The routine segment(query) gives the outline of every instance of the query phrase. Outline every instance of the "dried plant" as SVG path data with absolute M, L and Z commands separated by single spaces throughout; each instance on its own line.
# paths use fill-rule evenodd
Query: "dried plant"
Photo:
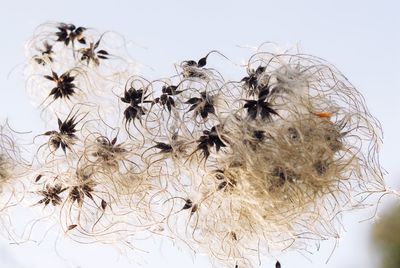
M 29 191 L 34 207 L 46 214 L 28 228 L 27 236 L 33 235 L 35 224 L 45 220 L 57 222 L 62 231 L 78 242 L 119 242 L 124 246 L 133 244 L 135 238 L 155 234 L 181 241 L 193 250 L 208 253 L 214 265 L 232 267 L 250 267 L 259 256 L 271 256 L 284 250 L 313 251 L 320 241 L 338 238 L 342 229 L 339 215 L 343 212 L 364 207 L 369 196 L 375 193 L 385 194 L 389 192 L 384 182 L 378 154 L 382 135 L 381 125 L 369 112 L 361 94 L 333 65 L 315 56 L 289 52 L 277 54 L 259 50 L 249 59 L 242 78 L 229 79 L 211 65 L 218 54 L 225 62 L 226 56 L 214 50 L 198 60 L 187 60 L 176 65 L 177 75 L 151 81 L 135 72 L 134 65 L 122 48 L 124 44 L 119 35 L 109 32 L 101 34 L 90 28 L 62 23 L 47 23 L 39 26 L 26 48 L 28 59 L 26 69 L 28 93 L 39 102 L 44 121 L 58 123 L 58 127 L 36 137 L 46 140 L 38 146 L 30 179 L 34 189 Z M 8 180 L 9 168 L 0 169 L 1 182 Z

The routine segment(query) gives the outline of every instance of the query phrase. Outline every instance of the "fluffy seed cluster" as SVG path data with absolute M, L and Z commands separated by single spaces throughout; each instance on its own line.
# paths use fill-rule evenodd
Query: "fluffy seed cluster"
M 259 255 L 271 256 L 286 249 L 311 251 L 322 240 L 339 237 L 341 212 L 362 206 L 364 198 L 375 192 L 384 192 L 385 188 L 378 156 L 381 133 L 379 122 L 368 112 L 362 96 L 334 66 L 317 57 L 291 52 L 279 54 L 259 50 L 250 57 L 241 77 L 229 79 L 211 65 L 210 60 L 219 58 L 228 62 L 225 56 L 214 50 L 198 60 L 186 60 L 177 65 L 177 75 L 150 81 L 138 73 L 124 48 L 124 38 L 112 32 L 100 33 L 92 29 L 63 23 L 48 23 L 40 26 L 26 47 L 28 59 L 26 69 L 27 91 L 37 103 L 49 128 L 35 137 L 36 153 L 32 167 L 30 199 L 40 212 L 58 221 L 63 231 L 79 242 L 122 241 L 130 247 L 136 238 L 153 234 L 164 235 L 184 243 L 193 250 L 208 253 L 212 261 L 228 267 L 249 267 Z
M 10 127 L 6 121 L 5 123 L 0 125 L 0 235 L 5 237 L 7 239 L 14 239 L 13 235 L 10 230 L 12 226 L 12 222 L 9 216 L 9 209 L 20 203 L 24 196 L 25 190 L 20 179 L 29 171 L 29 165 L 21 157 L 22 153 L 16 141 L 14 132 Z

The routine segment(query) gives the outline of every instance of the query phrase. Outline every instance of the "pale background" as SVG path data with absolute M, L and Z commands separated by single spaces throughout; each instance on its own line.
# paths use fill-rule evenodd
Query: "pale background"
M 273 41 L 284 48 L 299 44 L 303 52 L 319 56 L 335 64 L 364 95 L 371 111 L 382 123 L 384 130 L 384 142 L 381 153 L 381 161 L 387 172 L 387 184 L 394 187 L 399 186 L 400 170 L 399 154 L 400 146 L 400 51 L 400 4 L 396 1 L 351 1 L 347 0 L 321 1 L 231 1 L 106 1 L 57 1 L 53 0 L 39 1 L 12 1 L 0 0 L 0 120 L 7 118 L 17 130 L 42 131 L 43 125 L 39 118 L 39 114 L 31 104 L 25 93 L 22 73 L 24 58 L 23 46 L 38 24 L 48 21 L 59 21 L 92 27 L 101 30 L 114 30 L 125 36 L 129 42 L 130 53 L 139 62 L 152 68 L 143 67 L 141 71 L 151 78 L 173 75 L 173 64 L 186 59 L 199 58 L 212 49 L 218 49 L 238 63 L 251 53 L 237 45 L 258 45 L 266 41 Z M 134 255 L 130 261 L 110 246 L 90 245 L 85 246 L 63 242 L 62 249 L 50 239 L 40 245 L 29 243 L 21 246 L 11 245 L 6 241 L 0 239 L 0 268 L 37 267 L 44 268 L 51 267 L 137 267 Z M 283 268 L 313 267 L 317 268 L 339 267 L 344 268 L 363 267 L 367 268 L 378 267 L 375 251 L 371 245 L 369 233 L 372 222 L 359 222 L 371 214 L 358 213 L 344 218 L 344 222 L 347 232 L 343 233 L 339 244 L 328 264 L 325 264 L 334 244 L 327 242 L 322 244 L 320 251 L 306 257 L 296 253 L 284 254 L 280 259 Z M 178 250 L 165 241 L 161 247 L 159 243 L 146 247 L 152 249 L 148 254 L 140 252 L 142 267 L 175 267 L 211 267 L 206 257 L 198 255 L 194 258 L 183 250 Z M 273 267 L 274 259 L 263 263 L 261 267 Z M 385 198 L 381 211 L 393 199 Z

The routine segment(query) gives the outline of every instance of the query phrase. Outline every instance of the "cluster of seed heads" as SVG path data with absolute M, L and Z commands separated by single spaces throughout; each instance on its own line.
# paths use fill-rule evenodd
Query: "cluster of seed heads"
M 78 242 L 123 241 L 130 245 L 135 235 L 150 233 L 164 235 L 183 242 L 194 250 L 208 253 L 213 260 L 228 267 L 250 267 L 258 255 L 272 256 L 286 249 L 310 251 L 320 241 L 338 237 L 340 232 L 339 214 L 343 211 L 360 207 L 364 197 L 371 193 L 385 191 L 378 154 L 381 135 L 379 122 L 368 112 L 361 95 L 335 67 L 319 58 L 304 54 L 288 53 L 279 54 L 258 50 L 249 58 L 241 76 L 233 79 L 225 77 L 222 71 L 211 67 L 211 58 L 230 63 L 227 57 L 215 50 L 196 60 L 185 60 L 176 65 L 177 73 L 171 77 L 149 80 L 137 74 L 133 63 L 121 49 L 118 35 L 110 32 L 99 33 L 92 29 L 63 23 L 49 23 L 40 26 L 27 45 L 27 91 L 38 102 L 45 122 L 50 128 L 35 136 L 34 143 L 37 147 L 31 170 L 29 193 L 33 205 L 51 218 L 58 221 L 63 231 Z

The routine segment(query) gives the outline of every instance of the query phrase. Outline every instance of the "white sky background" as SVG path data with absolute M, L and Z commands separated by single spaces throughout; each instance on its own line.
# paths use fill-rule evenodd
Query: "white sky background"
M 188 59 L 198 59 L 215 48 L 237 63 L 247 59 L 251 52 L 236 45 L 248 45 L 257 46 L 266 41 L 273 41 L 285 48 L 299 44 L 303 52 L 321 57 L 336 65 L 364 95 L 371 112 L 381 121 L 384 131 L 384 142 L 381 153 L 381 163 L 388 172 L 387 184 L 394 187 L 399 186 L 400 168 L 398 158 L 400 147 L 400 30 L 400 4 L 396 1 L 351 1 L 347 0 L 323 1 L 215 1 L 208 0 L 192 1 L 63 1 L 12 1 L 0 0 L 0 120 L 8 118 L 14 128 L 35 133 L 43 132 L 43 124 L 36 109 L 30 103 L 24 88 L 23 68 L 24 56 L 23 45 L 39 24 L 48 21 L 58 21 L 96 28 L 101 31 L 112 30 L 124 35 L 130 43 L 129 49 L 133 58 L 152 68 L 142 67 L 140 71 L 150 78 L 166 77 L 174 74 L 173 64 Z M 29 243 L 21 246 L 9 245 L 7 241 L 0 240 L 0 268 L 37 267 L 44 268 L 51 267 L 137 267 L 136 263 L 130 262 L 110 246 L 91 245 L 87 246 L 64 242 L 59 242 L 60 247 L 57 254 L 54 241 L 50 239 L 39 245 Z M 359 213 L 344 218 L 344 225 L 347 231 L 343 234 L 338 246 L 328 264 L 324 264 L 332 249 L 332 243 L 323 243 L 320 251 L 308 256 L 309 260 L 299 254 L 283 254 L 280 259 L 284 268 L 314 267 L 329 268 L 377 267 L 372 248 L 368 245 L 371 222 L 357 223 L 371 214 Z M 160 244 L 148 247 L 152 252 L 140 255 L 145 262 L 142 267 L 151 268 L 212 267 L 204 256 L 198 256 L 194 259 L 183 250 L 178 250 L 165 241 L 161 249 Z M 229 65 L 216 56 L 209 59 L 209 63 Z M 263 262 L 262 267 L 273 267 L 274 260 Z M 236 69 L 236 79 L 240 79 L 245 73 Z M 394 199 L 386 198 L 384 204 Z M 235 71 L 235 66 L 229 69 Z

